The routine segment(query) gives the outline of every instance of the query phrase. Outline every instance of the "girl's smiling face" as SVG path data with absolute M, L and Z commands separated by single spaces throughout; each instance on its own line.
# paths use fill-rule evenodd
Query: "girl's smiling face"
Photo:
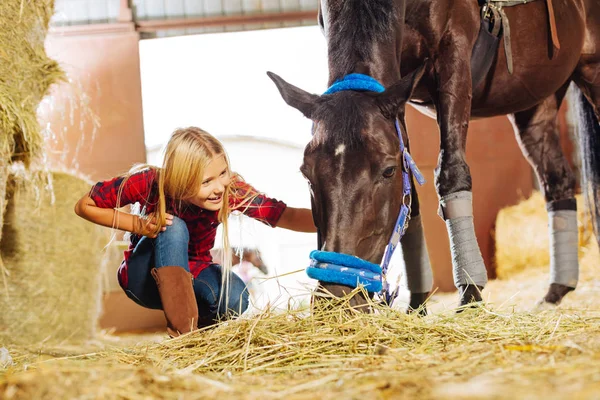
M 189 200 L 191 203 L 204 209 L 211 211 L 219 211 L 223 205 L 223 199 L 226 188 L 230 183 L 230 173 L 227 161 L 225 155 L 221 155 L 213 158 L 211 162 L 206 166 L 201 186 L 196 196 Z

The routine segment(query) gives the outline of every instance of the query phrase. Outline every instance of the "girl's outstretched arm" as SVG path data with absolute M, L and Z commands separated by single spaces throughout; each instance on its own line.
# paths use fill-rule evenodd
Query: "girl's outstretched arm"
M 310 209 L 287 207 L 283 212 L 277 224 L 278 227 L 300 232 L 315 232 L 317 231 L 313 221 L 312 212 Z
M 100 225 L 150 237 L 156 237 L 154 233 L 155 223 L 154 219 L 143 219 L 138 216 L 127 213 L 111 208 L 102 208 L 97 206 L 93 199 L 86 194 L 75 204 L 75 213 L 79 216 L 89 221 Z M 167 213 L 167 225 L 171 225 L 173 217 Z M 166 227 L 161 228 L 164 231 Z

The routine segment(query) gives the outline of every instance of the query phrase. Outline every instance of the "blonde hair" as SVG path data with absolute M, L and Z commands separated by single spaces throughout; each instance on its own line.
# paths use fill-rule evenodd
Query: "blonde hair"
M 157 179 L 158 199 L 157 208 L 147 217 L 153 218 L 157 221 L 155 234 L 159 234 L 161 227 L 166 225 L 167 198 L 174 201 L 173 207 L 180 210 L 183 203 L 197 194 L 204 178 L 204 173 L 207 166 L 214 158 L 224 156 L 228 170 L 230 165 L 226 152 L 220 141 L 206 131 L 196 127 L 179 128 L 174 131 L 164 151 L 164 160 L 161 168 L 145 164 L 135 166 L 125 177 L 120 186 L 117 198 L 117 208 L 119 207 L 122 190 L 127 180 L 135 173 L 145 169 L 155 170 Z M 249 186 L 245 184 L 239 175 L 232 175 L 231 183 L 227 186 L 223 195 L 222 206 L 218 214 L 218 220 L 223 226 L 222 242 L 223 254 L 222 259 L 223 275 L 223 286 L 228 297 L 229 277 L 232 265 L 231 247 L 229 243 L 228 226 L 228 218 L 233 210 L 249 206 L 258 193 Z M 237 206 L 232 210 L 230 203 L 231 198 L 235 198 Z

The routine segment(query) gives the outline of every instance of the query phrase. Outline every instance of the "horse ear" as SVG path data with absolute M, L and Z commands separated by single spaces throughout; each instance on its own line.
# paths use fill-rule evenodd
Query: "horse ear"
M 414 90 L 418 85 L 427 70 L 428 72 L 432 65 L 427 59 L 425 63 L 404 77 L 399 81 L 380 94 L 377 99 L 379 106 L 385 116 L 389 118 L 396 118 L 399 111 L 403 108 L 405 104 L 411 97 Z
M 267 75 L 273 80 L 285 102 L 292 107 L 300 111 L 306 117 L 310 119 L 313 112 L 315 103 L 319 96 L 307 92 L 288 83 L 275 73 L 267 72 Z

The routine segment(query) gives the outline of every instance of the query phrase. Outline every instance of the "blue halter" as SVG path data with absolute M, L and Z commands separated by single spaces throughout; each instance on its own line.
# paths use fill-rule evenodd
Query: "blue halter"
M 419 185 L 423 185 L 425 180 L 406 148 L 404 144 L 398 119 L 395 119 L 395 127 L 398 135 L 403 164 L 402 172 L 403 186 L 403 197 L 401 209 L 392 234 L 384 253 L 381 265 L 370 263 L 355 256 L 332 252 L 312 251 L 310 255 L 311 261 L 310 265 L 306 270 L 309 277 L 323 282 L 355 287 L 362 286 L 369 292 L 379 293 L 380 297 L 384 298 L 387 304 L 391 305 L 398 293 L 397 289 L 391 292 L 386 277 L 391 258 L 401 238 L 407 229 L 410 218 L 411 202 L 411 184 L 409 170 Z M 328 95 L 347 90 L 360 91 L 370 91 L 380 93 L 385 91 L 385 87 L 375 79 L 367 75 L 352 73 L 333 83 L 323 95 Z

